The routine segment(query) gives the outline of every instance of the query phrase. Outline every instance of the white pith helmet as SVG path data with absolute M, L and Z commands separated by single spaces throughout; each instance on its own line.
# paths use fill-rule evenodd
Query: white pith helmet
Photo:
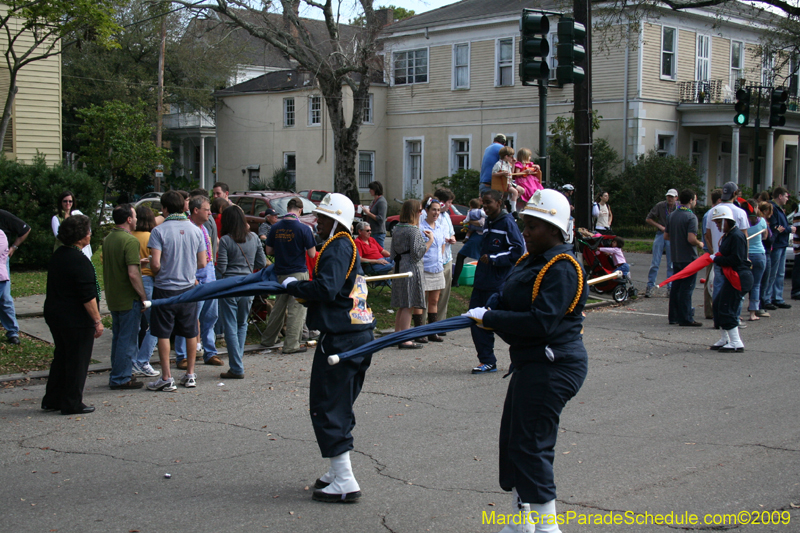
M 313 211 L 313 213 L 323 215 L 335 220 L 349 230 L 353 222 L 355 211 L 354 205 L 348 197 L 339 193 L 327 193 L 320 203 Z
M 561 230 L 566 242 L 570 242 L 572 230 L 570 219 L 570 208 L 569 203 L 565 196 L 559 192 L 551 189 L 543 189 L 535 192 L 521 212 L 521 214 L 535 217 L 543 220 L 557 227 Z
M 712 220 L 727 219 L 735 222 L 732 211 L 729 206 L 725 205 L 717 205 L 712 209 L 711 218 Z

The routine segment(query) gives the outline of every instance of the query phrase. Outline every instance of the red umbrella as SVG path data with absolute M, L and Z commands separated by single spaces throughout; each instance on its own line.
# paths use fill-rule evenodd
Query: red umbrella
M 662 287 L 673 281 L 686 278 L 694 274 L 713 263 L 713 256 L 707 253 L 705 253 L 685 267 L 684 269 L 663 281 L 657 286 Z M 741 283 L 737 272 L 730 267 L 722 267 L 723 273 L 733 287 L 737 290 L 741 290 Z

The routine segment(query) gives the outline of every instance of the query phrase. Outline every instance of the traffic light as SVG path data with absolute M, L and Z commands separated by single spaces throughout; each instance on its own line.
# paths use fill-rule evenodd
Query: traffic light
M 784 116 L 787 110 L 786 102 L 788 99 L 788 91 L 783 89 L 774 89 L 771 91 L 770 106 L 770 110 L 769 127 L 784 127 L 786 120 Z
M 523 85 L 533 85 L 536 80 L 548 80 L 550 70 L 547 62 L 547 58 L 550 49 L 547 37 L 549 30 L 549 22 L 547 16 L 524 8 L 520 21 L 520 28 L 521 36 L 520 51 L 521 57 L 519 74 Z
M 734 123 L 739 126 L 747 126 L 749 122 L 750 104 L 751 94 L 749 89 L 739 88 L 736 93 L 736 98 L 735 109 L 736 113 L 734 119 Z
M 576 42 L 585 39 L 586 33 L 586 29 L 583 24 L 576 22 L 572 18 L 562 17 L 559 21 L 557 29 L 558 40 L 557 53 L 558 65 L 556 71 L 556 77 L 559 84 L 581 83 L 584 79 L 585 75 L 583 68 L 575 64 L 584 60 L 586 54 L 584 46 Z

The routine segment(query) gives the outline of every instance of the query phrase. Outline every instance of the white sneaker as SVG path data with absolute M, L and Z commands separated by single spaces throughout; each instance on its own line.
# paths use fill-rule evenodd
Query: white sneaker
M 147 388 L 152 391 L 175 392 L 177 389 L 174 382 L 174 379 L 170 377 L 166 380 L 160 378 L 156 381 L 147 383 Z
M 139 367 L 135 367 L 139 374 L 134 374 L 136 375 L 150 377 L 157 377 L 162 373 L 159 371 L 154 369 L 149 362 Z
M 186 373 L 180 380 L 180 384 L 188 388 L 192 388 L 196 387 L 196 374 L 190 374 Z
M 133 364 L 131 373 L 132 377 L 140 377 L 145 376 L 145 375 L 139 366 L 135 364 Z

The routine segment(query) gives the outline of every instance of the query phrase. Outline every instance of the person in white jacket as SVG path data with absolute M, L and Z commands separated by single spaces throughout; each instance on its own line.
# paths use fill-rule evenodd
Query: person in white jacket
M 57 207 L 57 214 L 52 217 L 51 222 L 51 228 L 56 239 L 54 250 L 63 244 L 58 239 L 58 231 L 60 226 L 63 221 L 73 215 L 84 215 L 81 211 L 77 210 L 75 196 L 71 191 L 65 191 L 60 194 Z M 92 256 L 91 244 L 87 244 L 81 251 L 91 260 Z

